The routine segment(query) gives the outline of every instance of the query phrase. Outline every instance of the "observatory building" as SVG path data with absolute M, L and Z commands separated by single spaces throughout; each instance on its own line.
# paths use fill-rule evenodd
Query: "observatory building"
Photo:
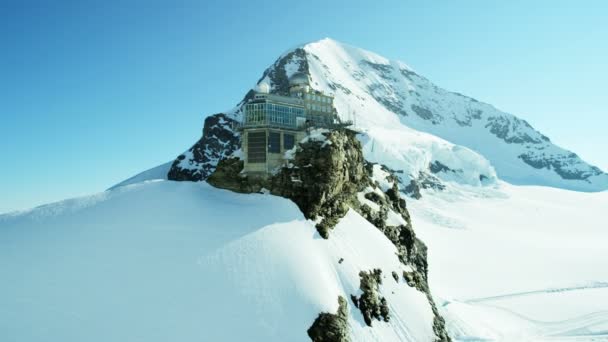
M 250 174 L 257 174 L 264 175 L 270 173 L 283 164 L 285 152 L 293 148 L 295 144 L 306 136 L 308 130 L 312 128 L 333 128 L 341 124 L 338 119 L 337 113 L 333 105 L 333 97 L 324 94 L 311 88 L 308 74 L 297 72 L 289 78 L 289 96 L 270 94 L 269 86 L 265 83 L 259 84 L 252 97 L 244 106 L 243 121 L 240 126 L 242 133 L 242 148 L 244 160 L 244 172 Z

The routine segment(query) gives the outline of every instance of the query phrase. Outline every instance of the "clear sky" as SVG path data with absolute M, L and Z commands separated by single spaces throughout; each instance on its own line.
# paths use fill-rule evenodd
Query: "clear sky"
M 147 168 L 172 160 L 200 137 L 204 116 L 233 107 L 257 80 L 265 68 L 290 47 L 327 37 L 370 50 L 392 59 L 402 60 L 438 85 L 465 94 L 522 117 L 561 146 L 572 150 L 591 163 L 608 170 L 608 114 L 606 109 L 608 69 L 608 1 L 339 1 L 244 1 L 105 1 L 92 5 L 82 1 L 0 1 L 0 212 L 21 209 L 70 197 L 98 192 Z

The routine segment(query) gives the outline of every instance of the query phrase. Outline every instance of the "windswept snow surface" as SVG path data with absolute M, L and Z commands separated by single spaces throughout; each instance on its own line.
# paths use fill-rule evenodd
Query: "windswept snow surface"
M 24 212 L 0 216 L 0 337 L 4 341 L 308 341 L 307 330 L 321 311 L 336 313 L 339 295 L 348 299 L 351 341 L 431 341 L 433 315 L 425 294 L 391 278 L 392 270 L 400 274 L 406 269 L 397 259 L 395 248 L 381 232 L 352 210 L 336 226 L 329 241 L 320 238 L 312 222 L 305 220 L 295 204 L 283 198 L 260 194 L 238 194 L 214 188 L 205 183 L 154 181 L 120 187 L 97 195 L 55 203 Z M 389 323 L 374 321 L 372 328 L 366 326 L 360 313 L 351 303 L 350 294 L 359 295 L 359 271 L 381 268 L 384 276 L 381 292 L 390 305 L 391 319 Z
M 428 245 L 430 271 L 429 278 L 432 291 L 452 337 L 460 341 L 500 340 L 505 341 L 547 340 L 608 341 L 608 226 L 605 219 L 605 212 L 608 207 L 608 192 L 594 193 L 583 193 L 545 187 L 515 186 L 500 182 L 495 188 L 463 187 L 442 192 L 426 193 L 420 201 L 408 201 L 414 227 L 419 237 Z

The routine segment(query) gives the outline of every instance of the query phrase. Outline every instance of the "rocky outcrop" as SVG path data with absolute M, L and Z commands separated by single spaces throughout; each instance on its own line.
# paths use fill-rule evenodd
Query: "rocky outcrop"
M 436 125 L 440 123 L 442 118 L 441 116 L 435 114 L 430 110 L 426 108 L 416 105 L 412 104 L 411 107 L 412 111 L 417 115 L 424 120 L 428 120 L 432 122 L 432 124 Z
M 207 181 L 215 186 L 245 193 L 258 192 L 263 188 L 267 189 L 273 194 L 291 199 L 296 203 L 306 218 L 314 220 L 320 219 L 317 228 L 321 236 L 325 238 L 329 237 L 329 232 L 346 213 L 350 207 L 359 207 L 355 194 L 370 184 L 360 143 L 355 137 L 355 132 L 347 130 L 326 131 L 320 136 L 323 141 L 309 139 L 299 144 L 294 157 L 288 164 L 274 175 L 268 178 L 251 177 L 240 173 L 239 165 L 243 166 L 238 159 L 232 158 L 221 163 L 217 170 Z
M 436 174 L 442 172 L 462 172 L 462 170 L 455 170 L 436 160 L 428 165 L 431 172 L 432 173 Z
M 355 132 L 348 130 L 335 130 L 322 133 L 322 138 L 318 140 L 307 138 L 296 147 L 297 151 L 287 165 L 268 178 L 251 177 L 241 173 L 243 162 L 237 158 L 230 158 L 220 161 L 215 172 L 207 180 L 211 185 L 243 193 L 260 192 L 263 188 L 276 195 L 288 198 L 296 203 L 306 218 L 319 221 L 316 227 L 323 238 L 328 238 L 331 230 L 346 213 L 351 208 L 357 211 L 386 235 L 398 249 L 400 260 L 405 264 L 411 264 L 426 277 L 427 270 L 426 257 L 426 248 L 422 242 L 416 238 L 406 206 L 405 200 L 401 198 L 397 177 L 391 174 L 389 170 L 382 167 L 378 168 L 364 160 L 360 143 L 355 136 Z M 386 224 L 389 210 L 403 218 L 403 224 L 397 225 Z M 392 185 L 383 191 L 374 179 L 378 177 Z M 368 202 L 363 204 L 359 195 Z
M 428 271 L 427 256 L 427 249 L 423 242 L 417 239 L 411 223 L 411 219 L 404 199 L 400 196 L 397 179 L 394 179 L 391 188 L 387 189 L 383 195 L 379 195 L 378 192 L 368 192 L 363 196 L 373 202 L 378 206 L 378 210 L 373 210 L 367 205 L 363 204 L 359 210 L 364 217 L 382 231 L 387 238 L 397 247 L 399 260 L 404 264 L 409 265 L 419 272 L 426 281 Z M 399 215 L 403 219 L 403 223 L 399 225 L 387 224 L 387 216 L 389 210 Z
M 563 179 L 588 181 L 589 177 L 602 175 L 603 173 L 600 169 L 594 166 L 585 167 L 585 165 L 581 165 L 580 158 L 575 154 L 547 156 L 547 155 L 539 155 L 532 153 L 525 153 L 518 156 L 520 159 L 527 164 L 537 169 L 543 169 L 552 170 L 562 177 Z
M 340 296 L 338 298 L 339 306 L 336 314 L 326 313 L 321 313 L 315 320 L 311 327 L 306 331 L 313 342 L 349 342 L 350 340 L 348 334 L 348 309 L 347 300 Z
M 325 132 L 321 141 L 310 139 L 300 144 L 294 157 L 286 167 L 272 179 L 271 190 L 278 195 L 292 199 L 299 207 L 308 219 L 321 218 L 321 222 L 316 225 L 321 236 L 327 239 L 329 232 L 346 213 L 350 207 L 356 207 L 356 194 L 369 184 L 368 174 L 364 167 L 365 163 L 360 143 L 355 137 L 355 132 L 348 130 Z
M 207 180 L 211 185 L 244 193 L 259 192 L 264 189 L 273 194 L 291 199 L 296 203 L 306 218 L 319 222 L 316 227 L 320 235 L 325 239 L 330 238 L 332 229 L 350 209 L 355 210 L 382 232 L 396 246 L 399 260 L 412 271 L 409 273 L 410 283 L 419 290 L 425 292 L 435 315 L 434 328 L 438 340 L 449 341 L 443 320 L 439 315 L 429 290 L 427 282 L 428 267 L 426 246 L 415 235 L 405 201 L 401 196 L 397 177 L 388 169 L 380 165 L 368 163 L 363 156 L 361 144 L 353 131 L 345 129 L 330 131 L 315 131 L 297 145 L 284 166 L 268 177 L 256 177 L 241 173 L 244 164 L 239 158 L 230 158 L 220 161 L 215 171 Z M 364 294 L 353 302 L 371 322 L 372 318 L 389 320 L 388 303 L 378 296 L 379 286 L 378 271 L 361 273 L 361 288 Z M 401 217 L 400 223 L 395 225 L 394 216 Z M 388 220 L 389 213 L 394 220 Z
M 509 144 L 521 144 L 525 143 L 534 144 L 540 144 L 543 142 L 550 142 L 550 139 L 536 131 L 526 121 L 515 117 L 501 116 L 492 116 L 487 119 L 485 127 L 489 129 L 490 133 L 494 134 L 498 138 L 503 140 Z
M 431 165 L 431 173 L 427 172 L 420 171 L 417 177 L 411 179 L 409 184 L 404 188 L 404 193 L 411 197 L 415 199 L 420 199 L 422 196 L 421 189 L 432 189 L 437 191 L 441 191 L 446 189 L 446 187 L 441 180 L 433 174 L 433 169 L 438 170 Z M 457 172 L 450 169 L 450 172 Z M 443 171 L 439 171 L 438 173 Z
M 285 69 L 286 64 L 290 64 L 291 67 L 296 66 L 295 71 L 308 73 L 308 62 L 306 58 L 306 54 L 305 49 L 297 48 L 281 57 L 269 68 L 264 71 L 263 75 L 258 82 L 258 84 L 263 81 L 269 82 L 272 86 L 271 92 L 275 94 L 289 96 L 289 78 Z
M 172 164 L 168 174 L 168 179 L 178 181 L 198 181 L 205 180 L 215 169 L 218 162 L 234 153 L 240 146 L 240 136 L 235 129 L 237 121 L 221 113 L 207 117 L 204 123 L 203 134 L 200 140 L 193 145 L 190 149 L 176 158 Z
M 414 272 L 403 272 L 403 278 L 407 284 L 411 287 L 413 287 L 426 294 L 428 299 L 431 304 L 431 308 L 434 314 L 433 329 L 437 337 L 437 341 L 452 341 L 448 335 L 445 326 L 445 322 L 444 318 L 440 315 L 435 303 L 431 295 L 430 290 L 428 287 L 428 283 L 426 279 L 422 279 L 420 273 Z
M 360 288 L 362 292 L 361 296 L 359 297 L 352 295 L 351 298 L 356 308 L 360 310 L 364 318 L 365 323 L 369 326 L 372 326 L 372 320 L 374 319 L 387 322 L 390 320 L 390 314 L 386 299 L 379 294 L 379 287 L 382 283 L 381 275 L 382 271 L 379 269 L 375 269 L 368 272 L 361 271 L 359 274 L 360 278 Z
M 404 188 L 404 193 L 411 197 L 411 198 L 418 199 L 422 198 L 422 196 L 421 192 L 422 188 L 420 184 L 416 179 L 412 179 L 408 185 Z

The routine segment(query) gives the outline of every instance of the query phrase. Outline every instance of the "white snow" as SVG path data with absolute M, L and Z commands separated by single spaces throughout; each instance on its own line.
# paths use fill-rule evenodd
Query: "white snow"
M 381 209 L 380 208 L 379 205 L 367 199 L 364 195 L 370 191 L 363 191 L 357 193 L 357 199 L 363 206 L 364 204 L 370 207 L 373 211 L 377 211 Z
M 177 166 L 182 169 L 185 170 L 192 170 L 190 171 L 198 170 L 200 167 L 199 163 L 194 160 L 194 155 L 192 150 L 188 150 L 183 153 L 183 154 L 185 158 L 181 159 L 178 164 Z
M 510 114 L 502 112 L 492 106 L 462 95 L 441 89 L 400 61 L 391 61 L 374 53 L 344 44 L 331 39 L 324 39 L 301 46 L 306 52 L 313 88 L 335 96 L 334 104 L 343 120 L 354 120 L 355 128 L 371 135 L 377 143 L 388 145 L 399 161 L 403 150 L 418 158 L 406 169 L 396 170 L 415 171 L 423 166 L 421 162 L 438 160 L 452 169 L 463 169 L 463 174 L 442 175 L 443 180 L 461 182 L 471 185 L 476 182 L 475 175 L 494 176 L 496 170 L 500 178 L 514 184 L 531 185 L 545 185 L 582 191 L 599 191 L 608 189 L 608 174 L 593 175 L 586 180 L 563 179 L 551 168 L 537 169 L 523 162 L 519 155 L 527 153 L 546 159 L 567 160 L 571 152 L 554 145 L 524 121 Z M 568 160 L 568 164 L 563 167 L 564 171 L 594 172 L 591 166 L 576 157 Z M 494 121 L 505 127 L 504 138 L 499 138 L 490 130 Z M 528 143 L 511 143 L 512 139 L 529 139 Z M 374 158 L 374 154 L 367 150 L 365 155 Z M 431 134 L 416 134 L 424 131 Z M 488 174 L 489 167 L 493 173 Z
M 441 312 L 447 320 L 449 331 L 456 340 L 577 340 L 608 339 L 608 251 L 606 245 L 608 234 L 603 214 L 608 206 L 608 192 L 594 193 L 583 193 L 544 187 L 515 186 L 502 182 L 495 188 L 468 188 L 457 191 L 439 192 L 408 203 L 414 227 L 419 237 L 429 246 L 430 285 Z
M 406 223 L 402 216 L 396 213 L 391 209 L 389 209 L 387 213 L 387 218 L 386 222 L 387 226 L 393 226 L 406 225 Z
M 323 146 L 325 146 L 325 142 L 327 141 L 327 138 L 325 134 L 329 133 L 329 129 L 319 128 L 315 128 L 317 129 L 313 129 L 309 132 L 307 134 L 300 142 L 301 143 L 306 143 L 310 141 L 323 142 L 324 142 Z
M 391 182 L 387 179 L 390 175 L 389 173 L 383 170 L 380 164 L 374 164 L 372 168 L 372 180 L 377 183 L 378 183 L 382 192 L 386 192 L 389 189 L 393 187 L 393 182 Z
M 142 172 L 111 187 L 110 190 L 118 187 L 152 180 L 166 180 L 169 171 L 173 162 L 172 161 L 166 163 Z
M 436 160 L 453 169 L 463 170 L 463 172 L 452 174 L 441 173 L 437 176 L 446 181 L 453 181 L 464 184 L 481 185 L 480 174 L 488 177 L 488 182 L 492 183 L 496 181 L 496 173 L 488 161 L 480 155 L 466 148 L 454 145 L 448 142 L 428 134 L 412 130 L 400 124 L 396 124 L 394 128 L 373 127 L 358 136 L 363 145 L 363 151 L 367 160 L 385 165 L 394 170 L 399 170 L 403 172 L 402 179 L 404 184 L 408 184 L 410 178 L 416 178 L 421 171 L 427 171 L 430 163 Z
M 313 222 L 305 220 L 295 204 L 286 199 L 264 194 L 238 194 L 213 188 L 205 183 L 151 181 L 125 186 L 93 196 L 69 200 L 40 207 L 27 212 L 0 216 L 0 330 L 4 341 L 308 341 L 307 330 L 321 311 L 336 312 L 339 294 L 348 300 L 351 341 L 427 341 L 432 339 L 432 311 L 424 294 L 391 277 L 392 270 L 400 274 L 406 269 L 398 260 L 395 247 L 379 230 L 353 211 L 349 212 L 334 229 L 329 240 L 320 239 Z M 384 272 L 381 292 L 390 305 L 391 319 L 389 323 L 375 321 L 372 328 L 366 326 L 360 313 L 352 304 L 349 296 L 359 292 L 359 271 L 380 268 Z

